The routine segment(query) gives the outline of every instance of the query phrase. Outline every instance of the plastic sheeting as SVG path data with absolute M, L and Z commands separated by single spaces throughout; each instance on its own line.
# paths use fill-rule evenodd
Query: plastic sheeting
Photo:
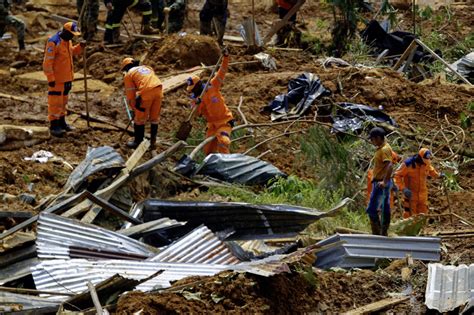
M 383 28 L 378 21 L 373 20 L 368 23 L 366 28 L 360 33 L 365 42 L 375 48 L 378 53 L 380 53 L 386 49 L 389 50 L 388 56 L 401 55 L 406 50 L 412 41 L 416 38 L 414 34 L 406 32 L 398 31 L 390 33 L 387 32 L 388 27 Z M 412 62 L 416 63 L 423 59 L 432 58 L 429 54 L 427 56 L 421 47 L 418 47 Z
M 203 162 L 197 170 L 197 174 L 207 175 L 217 179 L 232 183 L 247 185 L 265 185 L 268 181 L 277 177 L 286 177 L 287 175 L 271 164 L 251 156 L 243 155 L 245 154 L 210 154 L 205 158 Z
M 120 169 L 125 167 L 125 162 L 118 152 L 116 152 L 112 147 L 106 146 L 95 148 L 88 148 L 88 150 L 85 158 L 73 171 L 70 175 L 66 184 L 66 187 L 71 187 L 75 192 L 79 188 L 85 179 L 91 175 L 104 170 L 111 169 Z
M 334 117 L 333 115 L 333 132 L 350 132 L 359 133 L 365 128 L 364 124 L 367 122 L 380 122 L 387 123 L 393 126 L 397 126 L 396 121 L 380 110 L 365 105 L 348 103 L 338 103 L 339 107 Z
M 474 82 L 474 52 L 472 52 L 461 58 L 452 64 L 451 66 L 456 70 L 463 76 L 469 80 L 469 81 Z M 450 71 L 449 69 L 446 71 Z
M 271 112 L 271 119 L 272 121 L 283 118 L 290 117 L 298 117 L 304 115 L 317 99 L 330 95 L 330 91 L 323 86 L 319 77 L 312 73 L 304 73 L 295 79 L 290 80 L 288 84 L 288 93 L 279 95 L 268 105 L 262 110 Z M 291 109 L 290 105 L 295 105 Z

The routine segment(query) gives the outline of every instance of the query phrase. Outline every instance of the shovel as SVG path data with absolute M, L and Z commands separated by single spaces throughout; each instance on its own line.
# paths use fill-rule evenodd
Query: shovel
M 184 141 L 188 138 L 192 128 L 191 120 L 192 120 L 196 111 L 200 104 L 196 104 L 196 105 L 192 110 L 189 116 L 186 121 L 182 122 L 180 126 L 176 135 L 176 139 Z M 206 91 L 208 86 L 216 71 L 220 64 L 223 57 L 222 53 L 206 83 L 204 88 L 199 97 L 199 99 L 201 99 Z

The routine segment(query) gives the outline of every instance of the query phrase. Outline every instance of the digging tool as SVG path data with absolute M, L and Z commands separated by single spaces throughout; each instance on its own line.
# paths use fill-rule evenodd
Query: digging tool
M 169 33 L 169 12 L 171 11 L 167 10 L 164 10 L 165 18 L 165 34 L 168 35 Z
M 87 5 L 87 0 L 82 0 L 84 1 L 82 6 L 81 9 L 78 19 L 79 29 L 81 29 L 82 32 L 82 19 L 85 13 Z
M 135 25 L 134 25 L 132 17 L 130 13 L 130 11 L 127 7 L 126 12 L 132 26 L 132 28 L 135 34 L 139 34 L 136 29 Z
M 119 139 L 119 141 L 121 141 L 125 133 L 129 132 L 128 131 L 129 126 L 132 124 L 133 120 L 130 109 L 129 109 L 127 100 L 126 99 L 124 95 L 123 97 L 123 101 L 127 115 L 129 119 L 129 121 L 126 127 L 123 131 Z
M 87 42 L 86 44 L 83 48 L 83 63 L 84 81 L 85 101 L 86 105 L 87 125 L 88 128 L 90 128 L 90 119 L 89 110 L 88 93 L 87 78 L 88 74 L 87 67 Z
M 180 140 L 184 141 L 188 138 L 192 128 L 191 120 L 192 120 L 198 107 L 199 107 L 199 104 L 196 104 L 196 105 L 192 110 L 186 121 L 182 122 L 179 128 L 176 136 L 178 140 Z M 200 95 L 198 99 L 202 99 L 203 96 L 207 89 L 209 84 L 221 62 L 223 57 L 223 54 L 221 54 L 210 76 L 205 85 L 203 90 Z

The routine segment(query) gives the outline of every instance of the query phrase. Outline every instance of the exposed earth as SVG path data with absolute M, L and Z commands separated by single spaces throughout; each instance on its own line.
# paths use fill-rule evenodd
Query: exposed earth
M 71 171 L 68 165 L 59 161 L 42 164 L 23 160 L 39 150 L 50 151 L 74 167 L 84 159 L 88 147 L 111 145 L 126 159 L 133 153 L 125 145 L 127 135 L 121 139 L 123 127 L 129 123 L 122 102 L 122 74 L 118 71 L 122 57 L 130 55 L 153 67 L 162 80 L 169 78 L 171 74 L 200 65 L 213 65 L 219 57 L 219 47 L 212 38 L 195 35 L 198 25 L 199 1 L 190 1 L 185 36 L 171 35 L 157 41 L 136 41 L 117 48 L 106 48 L 100 44 L 101 32 L 88 48 L 88 68 L 91 79 L 100 80 L 106 87 L 92 83 L 88 94 L 91 117 L 99 117 L 108 123 L 92 122 L 89 129 L 80 113 L 85 112 L 85 98 L 82 80 L 75 80 L 76 91 L 70 96 L 68 121 L 77 128 L 63 138 L 52 138 L 35 146 L 0 152 L 0 210 L 36 212 L 35 208 L 42 198 L 61 192 Z M 422 262 L 415 262 L 410 280 L 402 280 L 401 271 L 405 261 L 394 261 L 390 266 L 376 270 L 312 272 L 309 280 L 297 272 L 265 278 L 252 275 L 225 272 L 212 277 L 183 279 L 174 285 L 200 282 L 180 291 L 149 294 L 134 292 L 121 297 L 117 309 L 117 314 L 129 314 L 141 310 L 140 314 L 209 313 L 339 313 L 386 298 L 390 295 L 412 289 L 412 299 L 396 306 L 389 313 L 420 313 L 425 311 L 424 298 L 427 269 Z M 325 59 L 302 50 L 282 50 L 269 48 L 267 52 L 275 58 L 278 70 L 270 72 L 257 63 L 235 65 L 230 67 L 222 92 L 238 123 L 242 125 L 243 119 L 237 110 L 241 95 L 243 100 L 242 110 L 250 123 L 269 123 L 270 117 L 260 112 L 275 96 L 286 92 L 288 81 L 304 72 L 312 72 L 320 77 L 323 85 L 332 92 L 330 102 L 349 102 L 381 108 L 398 122 L 400 133 L 415 133 L 421 138 L 434 135 L 441 125 L 452 130 L 452 125 L 459 125 L 459 116 L 474 99 L 474 89 L 461 84 L 448 83 L 440 76 L 416 84 L 390 68 L 348 67 L 325 68 L 318 59 Z M 14 6 L 13 12 L 27 22 L 27 52 L 17 53 L 15 38 L 0 43 L 0 92 L 26 99 L 21 101 L 0 97 L 0 124 L 47 126 L 47 82 L 40 76 L 40 80 L 22 79 L 21 75 L 42 70 L 43 50 L 46 36 L 60 29 L 61 24 L 48 17 L 51 12 L 77 19 L 75 5 L 45 6 L 31 5 Z M 438 231 L 472 229 L 474 196 L 474 159 L 451 154 L 443 139 L 438 135 L 432 149 L 435 154 L 434 165 L 442 170 L 447 162 L 463 162 L 456 177 L 459 190 L 449 191 L 447 200 L 440 180 L 434 178 L 429 187 L 431 192 L 429 200 L 432 214 L 440 214 L 451 210 L 465 219 L 467 223 L 455 219 L 452 225 L 448 216 L 432 217 L 422 232 L 430 235 Z M 270 150 L 262 159 L 273 164 L 286 173 L 310 180 L 318 177 L 299 164 L 301 134 L 280 138 L 259 147 L 249 154 L 255 156 Z M 157 153 L 167 149 L 174 141 L 176 131 L 189 112 L 189 99 L 183 87 L 166 94 L 162 108 Z M 422 22 L 423 33 L 438 30 L 458 41 L 473 32 L 473 18 L 468 9 L 452 7 L 452 14 L 457 26 Z M 473 239 L 471 234 L 466 239 L 456 238 L 443 239 L 442 264 L 472 263 L 474 259 Z M 332 20 L 328 6 L 308 0 L 302 11 L 308 29 L 327 39 Z M 166 192 L 153 190 L 148 183 L 132 189 L 135 201 L 151 197 L 169 197 L 190 196 L 188 182 L 163 185 L 173 189 Z M 284 132 L 288 125 L 257 129 L 257 140 L 236 141 L 232 146 L 233 152 L 244 152 L 258 142 Z M 230 8 L 229 35 L 238 36 L 237 24 L 252 11 L 247 5 L 233 3 Z M 257 5 L 256 15 L 261 33 L 266 33 L 276 15 L 263 6 Z M 229 43 L 231 62 L 242 62 L 255 60 L 242 44 Z M 464 142 L 459 135 L 453 144 L 473 153 L 472 128 L 464 131 Z M 204 123 L 196 122 L 188 144 L 193 147 L 202 140 Z M 27 204 L 14 197 L 24 193 L 35 194 L 36 203 Z M 421 139 L 410 139 L 411 152 L 402 152 L 404 159 L 413 153 Z M 409 10 L 399 13 L 405 17 L 400 27 L 410 30 Z M 75 73 L 83 73 L 82 58 L 75 58 Z M 306 122 L 294 125 L 292 130 L 309 128 L 314 123 Z M 179 152 L 166 166 L 172 167 L 184 152 Z M 0 232 L 14 223 L 0 221 Z M 100 18 L 103 24 L 105 13 L 102 5 Z M 306 118 L 313 121 L 314 109 Z M 143 159 L 152 158 L 149 151 Z

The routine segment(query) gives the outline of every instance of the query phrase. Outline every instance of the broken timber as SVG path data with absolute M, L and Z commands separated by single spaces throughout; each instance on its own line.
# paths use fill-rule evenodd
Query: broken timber
M 374 312 L 380 311 L 387 308 L 404 302 L 409 300 L 409 297 L 396 297 L 392 298 L 388 298 L 369 304 L 350 311 L 342 314 L 345 315 L 357 315 L 370 314 Z
M 274 34 L 275 34 L 283 27 L 288 24 L 289 19 L 297 12 L 306 1 L 307 0 L 298 0 L 298 1 L 289 11 L 282 19 L 273 24 L 273 25 L 269 32 L 265 37 L 263 40 L 263 44 L 264 46 L 270 41 Z

